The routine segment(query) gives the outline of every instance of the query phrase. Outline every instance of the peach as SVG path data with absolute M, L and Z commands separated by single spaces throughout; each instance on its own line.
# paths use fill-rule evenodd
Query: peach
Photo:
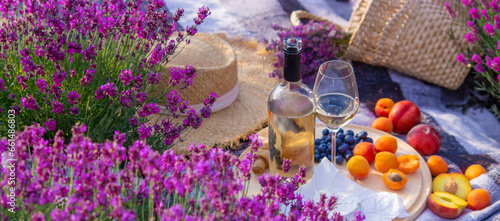
M 461 198 L 446 192 L 438 191 L 431 194 L 428 199 L 427 203 L 430 210 L 437 215 L 441 217 L 450 219 L 458 217 L 462 213 L 463 209 L 467 206 L 467 202 Z
M 406 142 L 411 146 L 418 152 L 423 156 L 433 155 L 437 153 L 441 145 L 441 137 L 439 133 L 435 128 L 430 125 L 423 124 L 419 124 L 411 129 L 408 133 L 406 137 Z
M 365 158 L 368 162 L 369 163 L 373 162 L 375 158 L 376 153 L 374 144 L 373 144 L 369 142 L 361 142 L 357 144 L 356 145 L 353 150 L 353 155 L 356 156 L 361 156 Z
M 434 192 L 441 191 L 450 193 L 459 197 L 466 201 L 468 195 L 471 191 L 471 186 L 469 180 L 463 174 L 455 173 L 443 173 L 434 178 L 432 185 L 432 191 Z
M 396 102 L 389 113 L 388 117 L 393 124 L 393 131 L 400 134 L 405 134 L 412 128 L 416 125 L 420 123 L 421 118 L 421 114 L 420 110 L 418 106 L 412 102 L 407 100 Z
M 382 98 L 377 101 L 377 102 L 374 109 L 377 116 L 382 117 L 388 117 L 390 111 L 395 103 L 394 101 L 389 98 Z

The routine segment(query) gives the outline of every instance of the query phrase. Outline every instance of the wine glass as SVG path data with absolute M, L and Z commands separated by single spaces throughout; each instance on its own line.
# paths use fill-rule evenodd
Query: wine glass
M 354 72 L 352 66 L 347 62 L 339 60 L 332 60 L 323 63 L 319 68 L 316 78 L 313 90 L 313 93 L 315 97 L 316 115 L 318 119 L 324 123 L 326 127 L 330 130 L 332 135 L 331 162 L 334 163 L 336 156 L 336 134 L 339 129 L 347 124 L 354 116 L 358 110 L 359 106 L 359 98 L 357 85 Z

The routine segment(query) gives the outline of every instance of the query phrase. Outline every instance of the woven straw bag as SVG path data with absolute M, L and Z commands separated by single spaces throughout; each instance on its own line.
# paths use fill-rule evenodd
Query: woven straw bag
M 352 36 L 344 59 L 363 62 L 377 66 L 383 66 L 413 77 L 453 90 L 458 89 L 469 72 L 470 67 L 464 66 L 456 61 L 456 57 L 461 53 L 461 49 L 468 47 L 468 43 L 463 37 L 467 32 L 467 10 L 457 4 L 451 4 L 457 16 L 454 20 L 443 5 L 446 0 L 359 0 L 358 4 L 354 9 L 347 27 L 343 27 L 344 31 Z M 326 20 L 303 11 L 297 11 L 291 14 L 291 20 L 294 25 L 298 25 L 301 18 L 305 18 L 320 21 Z M 449 35 L 453 32 L 454 39 Z

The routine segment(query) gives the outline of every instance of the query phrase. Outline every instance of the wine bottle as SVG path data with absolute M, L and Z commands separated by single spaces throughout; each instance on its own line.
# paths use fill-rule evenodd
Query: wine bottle
M 277 173 L 287 177 L 293 176 L 299 172 L 299 168 L 303 166 L 306 167 L 306 180 L 312 176 L 314 165 L 314 145 L 315 123 L 315 110 L 312 90 L 301 81 L 301 50 L 302 46 L 301 39 L 296 37 L 288 37 L 283 40 L 284 57 L 283 82 L 276 86 L 271 92 L 268 99 L 269 126 L 270 174 L 276 174 Z M 283 163 L 285 159 L 291 160 L 291 165 L 290 169 L 287 173 L 283 173 Z

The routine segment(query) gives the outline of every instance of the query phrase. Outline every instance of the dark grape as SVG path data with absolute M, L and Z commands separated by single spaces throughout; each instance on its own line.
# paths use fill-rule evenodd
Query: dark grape
M 342 142 L 343 144 L 343 141 L 337 138 L 336 140 L 336 144 L 337 148 Z
M 315 145 L 319 145 L 321 141 L 322 140 L 318 138 L 316 139 L 315 140 Z
M 340 164 L 342 164 L 344 159 L 341 155 L 337 155 L 335 158 L 335 160 L 336 164 L 342 165 Z
M 322 152 L 321 154 L 320 152 L 320 159 L 324 158 L 325 156 L 326 158 L 326 153 Z
M 350 153 L 348 153 L 348 155 L 347 153 L 345 157 L 346 161 L 350 161 L 348 160 L 354 155 Z
M 346 152 L 348 150 L 349 146 L 348 144 L 344 143 L 340 146 L 339 145 L 338 152 L 342 154 Z
M 329 129 L 325 129 L 322 131 L 322 135 L 325 136 L 329 135 L 330 133 Z
M 340 140 L 342 142 L 344 139 L 345 135 L 343 133 L 339 133 L 338 135 L 337 133 L 337 140 Z
M 353 144 L 355 141 L 352 135 L 346 135 L 344 139 L 345 142 L 349 144 Z
M 326 152 L 326 145 L 324 144 L 320 144 L 318 148 L 319 153 L 323 153 Z
M 352 130 L 348 130 L 344 133 L 347 135 L 349 135 L 354 136 L 354 132 Z
M 362 139 L 366 139 L 368 134 L 366 131 L 362 131 L 358 133 L 360 138 Z
M 369 137 L 368 137 L 364 139 L 363 138 L 363 142 L 368 142 L 373 143 L 373 139 Z

